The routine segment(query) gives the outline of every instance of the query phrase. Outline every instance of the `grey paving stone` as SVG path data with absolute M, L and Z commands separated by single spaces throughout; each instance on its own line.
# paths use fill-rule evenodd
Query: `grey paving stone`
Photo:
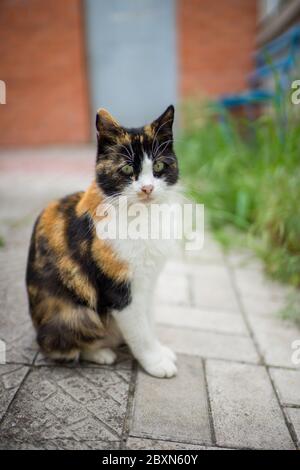
M 293 355 L 292 343 L 296 340 L 300 340 L 300 330 L 293 324 L 278 318 L 257 317 L 249 317 L 249 322 L 257 342 L 267 364 L 281 367 L 296 368 L 300 366 L 292 363 L 292 353 Z
M 32 444 L 47 440 L 103 441 L 107 442 L 120 441 L 126 410 L 129 381 L 129 371 L 127 381 L 115 371 L 100 369 L 81 369 L 39 367 L 31 371 L 6 415 L 2 423 L 0 431 L 0 442 L 4 439 L 15 441 L 29 442 Z
M 120 445 L 119 442 L 89 441 L 83 441 L 79 442 L 71 439 L 58 439 L 54 440 L 34 441 L 33 442 L 29 441 L 24 442 L 7 440 L 8 439 L 3 439 L 0 443 L 0 450 L 118 450 Z
M 221 446 L 262 449 L 293 449 L 294 446 L 284 420 L 282 412 L 279 406 L 267 373 L 264 367 L 252 365 L 229 363 L 222 361 L 207 361 L 207 377 L 217 444 Z
M 263 272 L 263 265 L 262 261 L 255 257 L 255 255 L 253 251 L 245 249 L 239 249 L 235 248 L 224 254 L 227 262 L 231 267 L 236 268 L 248 269 L 253 269 L 257 271 Z
M 162 303 L 180 304 L 187 305 L 189 304 L 189 290 L 188 281 L 186 276 L 182 274 L 176 274 L 162 273 L 158 280 L 158 283 L 154 294 L 155 302 Z
M 9 406 L 15 395 L 18 389 L 28 370 L 28 367 L 24 366 L 16 365 L 1 364 L 0 367 L 0 420 L 1 420 Z
M 201 361 L 197 358 L 180 355 L 178 364 L 179 372 L 177 377 L 167 380 L 161 380 L 150 376 L 141 371 L 138 372 L 137 384 L 134 401 L 134 410 L 132 422 L 130 429 L 130 436 L 141 437 L 149 437 L 155 439 L 163 439 L 193 443 L 211 444 L 210 430 L 204 376 Z
M 239 308 L 235 294 L 233 289 L 228 271 L 225 265 L 198 265 L 195 269 L 191 277 L 192 291 L 193 298 L 196 306 L 205 309 L 219 310 L 232 313 L 239 312 Z
M 275 385 L 277 391 L 279 395 L 281 403 L 285 406 L 294 405 L 300 405 L 300 370 L 288 370 L 271 368 L 270 373 Z
M 221 247 L 210 235 L 205 233 L 204 240 L 203 248 L 201 250 L 193 251 L 185 251 L 185 258 L 187 262 L 208 264 L 206 263 L 218 264 L 224 262 L 224 255 Z
M 253 363 L 258 363 L 259 359 L 251 338 L 247 337 L 227 334 L 216 333 L 192 329 L 159 326 L 158 331 L 161 341 L 172 347 L 176 351 L 180 353 L 198 356 L 206 358 L 216 358 Z
M 160 304 L 155 307 L 155 314 L 157 322 L 161 324 L 194 329 L 193 328 L 223 333 L 228 333 L 248 336 L 248 332 L 242 315 L 233 314 L 220 311 L 204 310 L 199 308 L 186 306 L 173 306 L 165 304 Z
M 23 247 L 15 250 L 10 247 L 4 250 L 0 250 L 0 258 L 3 257 L 4 259 L 0 276 L 1 291 L 0 306 L 0 337 L 6 344 L 6 358 L 7 362 L 13 362 L 31 364 L 37 351 L 35 340 L 35 335 L 29 315 L 26 291 L 25 286 L 26 253 Z
M 287 414 L 288 419 L 292 425 L 294 430 L 297 437 L 297 443 L 299 448 L 300 446 L 300 409 L 294 408 L 287 408 L 284 410 L 288 413 Z
M 167 441 L 163 440 L 146 439 L 138 438 L 132 438 L 132 437 L 127 440 L 126 449 L 135 450 L 221 450 L 221 448 L 189 444 L 184 443 Z
M 267 279 L 261 269 L 237 268 L 233 269 L 235 282 L 238 290 L 241 295 L 251 297 L 258 299 L 271 300 L 281 299 L 285 297 L 289 289 L 277 282 Z
M 285 301 L 284 297 L 280 298 L 257 298 L 254 296 L 243 296 L 241 299 L 245 311 L 248 316 L 258 316 L 275 318 L 279 316 L 279 312 L 283 309 L 285 305 Z

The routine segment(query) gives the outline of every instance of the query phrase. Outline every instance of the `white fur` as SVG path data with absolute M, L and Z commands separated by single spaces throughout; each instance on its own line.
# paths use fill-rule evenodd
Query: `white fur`
M 116 354 L 112 349 L 108 348 L 100 348 L 102 349 L 92 350 L 86 350 L 81 353 L 81 355 L 82 359 L 99 364 L 105 364 L 110 365 L 114 363 L 116 359 Z
M 174 247 L 174 240 L 154 240 L 150 239 L 142 240 L 122 239 L 110 241 L 120 257 L 128 262 L 131 270 L 132 281 L 131 283 L 132 301 L 129 306 L 121 311 L 114 311 L 113 316 L 125 340 L 129 346 L 134 356 L 148 373 L 157 377 L 173 377 L 177 372 L 175 354 L 168 348 L 160 344 L 155 334 L 152 301 L 156 281 L 166 258 Z M 128 197 L 129 202 L 138 202 L 139 193 L 143 185 L 150 184 L 154 185 L 153 196 L 153 202 L 173 202 L 174 192 L 170 190 L 163 179 L 153 177 L 152 162 L 145 154 L 142 170 L 139 177 L 124 194 Z

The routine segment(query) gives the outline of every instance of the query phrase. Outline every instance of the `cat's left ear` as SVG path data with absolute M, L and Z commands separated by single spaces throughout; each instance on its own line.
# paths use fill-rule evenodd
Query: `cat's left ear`
M 96 118 L 96 125 L 98 141 L 108 141 L 112 144 L 122 132 L 122 128 L 115 118 L 104 108 L 100 108 L 97 113 Z
M 157 134 L 157 135 L 166 136 L 172 136 L 172 131 L 174 119 L 175 110 L 173 105 L 170 105 L 156 120 L 152 122 L 151 126 Z

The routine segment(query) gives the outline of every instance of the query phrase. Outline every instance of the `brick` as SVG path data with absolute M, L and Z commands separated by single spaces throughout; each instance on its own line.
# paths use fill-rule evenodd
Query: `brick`
M 176 351 L 180 353 L 210 358 L 216 358 L 253 363 L 257 363 L 259 359 L 251 339 L 247 337 L 209 332 L 205 331 L 182 328 L 164 327 L 160 326 L 158 329 L 160 339 Z
M 130 436 L 188 442 L 210 444 L 211 442 L 208 412 L 204 376 L 201 362 L 198 358 L 179 356 L 179 375 L 169 380 L 158 380 L 139 370 L 134 402 L 134 413 L 130 430 Z
M 161 324 L 187 328 L 204 330 L 225 333 L 244 335 L 249 335 L 242 316 L 225 312 L 217 311 L 205 310 L 198 308 L 185 306 L 167 305 L 160 304 L 160 305 L 156 307 L 156 321 Z
M 279 395 L 282 406 L 296 405 L 300 405 L 300 371 L 288 370 L 271 368 L 270 371 L 273 380 L 277 391 Z
M 292 358 L 293 351 L 292 346 L 293 340 L 300 340 L 300 332 L 298 328 L 289 322 L 276 318 L 271 318 L 254 316 L 249 318 L 250 325 L 254 333 L 255 338 L 262 354 L 267 364 L 272 366 L 295 368 L 300 367 L 293 363 Z
M 89 139 L 90 129 L 88 111 L 87 78 L 86 74 L 82 12 L 80 0 L 72 0 L 65 2 L 54 0 L 48 4 L 43 4 L 34 0 L 12 3 L 8 1 L 1 2 L 0 34 L 1 78 L 7 84 L 7 102 L 0 114 L 0 126 L 1 130 L 0 145 L 5 146 L 50 144 L 51 143 L 74 143 L 84 142 Z
M 200 5 L 199 0 L 191 0 L 187 2 L 181 0 L 178 4 L 178 32 L 179 54 L 179 85 L 181 94 L 186 97 L 197 94 L 201 96 L 206 95 L 215 96 L 234 91 L 242 91 L 246 86 L 246 78 L 252 67 L 252 53 L 255 47 L 256 27 L 257 23 L 256 8 L 256 3 L 251 0 L 245 0 L 241 2 L 230 0 L 223 2 L 216 0 L 202 0 Z
M 262 449 L 293 449 L 294 446 L 284 420 L 283 413 L 279 406 L 265 368 L 261 366 L 229 363 L 222 361 L 207 361 L 207 377 L 217 444 L 221 446 Z

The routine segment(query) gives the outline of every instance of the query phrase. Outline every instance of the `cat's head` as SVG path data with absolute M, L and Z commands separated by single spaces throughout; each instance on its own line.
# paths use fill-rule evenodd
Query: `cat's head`
M 96 179 L 97 183 L 106 196 L 127 196 L 129 202 L 162 202 L 167 199 L 178 179 L 178 164 L 173 145 L 173 133 L 172 129 L 174 118 L 174 106 L 169 106 L 164 113 L 150 124 L 140 128 L 124 128 L 104 109 L 99 110 L 96 117 L 96 123 L 98 143 L 96 170 Z

